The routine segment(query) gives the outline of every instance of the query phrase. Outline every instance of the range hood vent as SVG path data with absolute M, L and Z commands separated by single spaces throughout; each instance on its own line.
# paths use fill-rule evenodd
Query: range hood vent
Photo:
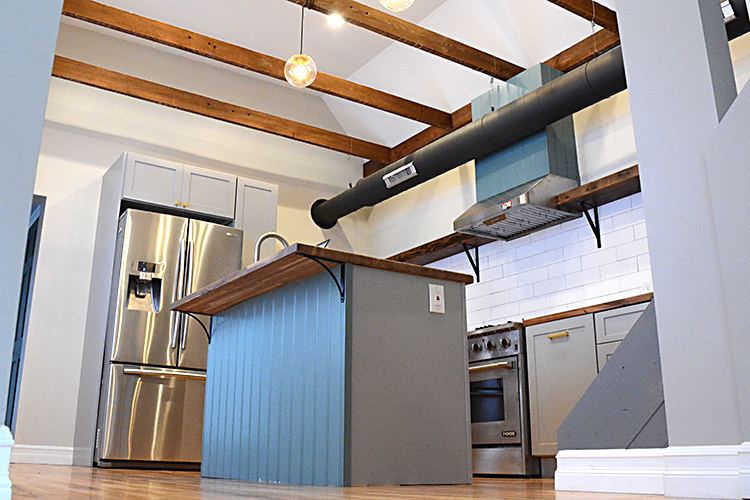
M 509 241 L 539 230 L 549 227 L 580 217 L 582 213 L 564 211 L 555 207 L 555 196 L 579 186 L 577 181 L 553 174 L 549 174 L 488 198 L 476 204 L 454 221 L 454 230 L 458 232 L 482 237 Z

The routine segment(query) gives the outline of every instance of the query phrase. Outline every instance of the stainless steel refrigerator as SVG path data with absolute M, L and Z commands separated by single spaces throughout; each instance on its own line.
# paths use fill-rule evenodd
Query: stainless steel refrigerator
M 136 210 L 127 210 L 119 220 L 100 400 L 95 459 L 100 466 L 196 466 L 200 463 L 208 338 L 200 322 L 210 331 L 210 316 L 193 316 L 168 310 L 172 302 L 239 269 L 241 265 L 242 230 L 191 219 Z

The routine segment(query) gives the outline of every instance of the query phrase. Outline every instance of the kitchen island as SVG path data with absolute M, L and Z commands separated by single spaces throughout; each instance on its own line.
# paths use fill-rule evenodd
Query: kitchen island
M 182 299 L 173 306 L 175 310 L 212 315 L 203 439 L 202 476 L 209 477 L 315 485 L 434 484 L 466 484 L 471 482 L 471 446 L 468 404 L 465 285 L 474 281 L 471 276 L 300 244 L 295 244 Z

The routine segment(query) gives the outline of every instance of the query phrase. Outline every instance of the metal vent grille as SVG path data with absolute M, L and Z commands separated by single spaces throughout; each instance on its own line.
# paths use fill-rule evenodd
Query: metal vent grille
M 473 225 L 469 229 L 475 234 L 484 235 L 508 240 L 517 238 L 552 225 L 576 218 L 575 214 L 541 206 L 527 205 L 522 205 L 501 215 Z

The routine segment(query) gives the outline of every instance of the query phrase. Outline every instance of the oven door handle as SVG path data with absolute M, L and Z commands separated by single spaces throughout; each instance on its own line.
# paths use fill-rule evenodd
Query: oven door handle
M 470 366 L 469 369 L 470 372 L 492 369 L 497 368 L 504 368 L 511 369 L 515 368 L 514 361 L 506 361 L 502 362 L 493 363 L 479 366 Z

